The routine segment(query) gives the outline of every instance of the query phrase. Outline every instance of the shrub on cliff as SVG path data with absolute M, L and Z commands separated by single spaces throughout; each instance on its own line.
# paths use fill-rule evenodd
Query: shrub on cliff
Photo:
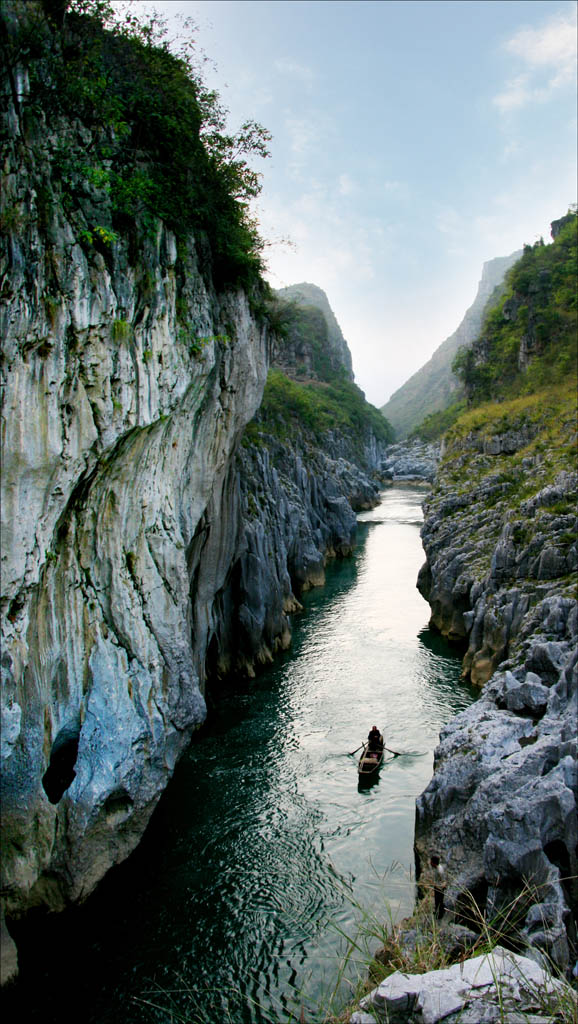
M 363 393 L 353 382 L 343 379 L 328 383 L 320 381 L 299 382 L 291 379 L 278 369 L 271 369 L 269 374 L 263 397 L 263 401 L 256 418 L 248 427 L 246 437 L 250 440 L 255 440 L 260 430 L 271 433 L 283 440 L 293 437 L 307 435 L 320 444 L 329 431 L 337 431 L 347 435 L 357 444 L 363 444 L 363 437 L 371 432 L 384 443 L 392 443 L 394 438 L 391 426 L 379 412 L 365 400 Z

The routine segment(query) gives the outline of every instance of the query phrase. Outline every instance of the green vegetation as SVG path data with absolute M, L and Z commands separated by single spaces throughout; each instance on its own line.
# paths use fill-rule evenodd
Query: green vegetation
M 43 0 L 42 6 L 23 5 L 16 21 L 6 18 L 2 45 L 3 55 L 13 80 L 21 66 L 28 70 L 31 93 L 18 113 L 29 145 L 44 135 L 47 121 L 62 139 L 51 154 L 51 177 L 69 214 L 82 209 L 88 226 L 80 225 L 84 245 L 109 248 L 135 229 L 152 232 L 159 217 L 180 237 L 194 233 L 202 268 L 219 285 L 260 286 L 262 244 L 247 205 L 260 191 L 260 175 L 249 166 L 248 159 L 268 156 L 269 132 L 251 120 L 244 123 L 235 135 L 226 131 L 226 113 L 216 93 L 205 88 L 192 38 L 193 25 L 186 25 L 188 36 L 177 55 L 169 49 L 165 26 L 156 14 L 146 21 L 141 10 L 116 16 L 110 0 Z
M 113 320 L 112 329 L 112 334 L 113 340 L 118 342 L 126 340 L 132 336 L 132 326 L 130 322 L 121 318 Z
M 506 279 L 506 292 L 499 304 L 486 314 L 480 336 L 471 347 L 460 349 L 451 367 L 463 382 L 469 404 L 476 405 L 489 399 L 502 400 L 544 389 L 576 377 L 577 287 L 577 238 L 578 218 L 575 212 L 571 211 L 556 224 L 556 236 L 552 244 L 547 246 L 541 240 L 533 246 L 525 246 L 523 255 L 509 272 Z
M 311 370 L 307 375 L 315 376 L 326 381 L 344 379 L 346 375 L 345 368 L 336 359 L 330 345 L 327 322 L 322 311 L 314 306 L 307 305 L 299 306 L 294 302 L 286 303 L 284 315 L 284 326 L 286 337 L 290 340 L 298 336 L 300 340 L 307 348 L 311 357 Z
M 459 400 L 443 410 L 432 413 L 425 417 L 422 423 L 417 426 L 409 433 L 408 438 L 410 440 L 417 438 L 428 441 L 436 440 L 442 436 L 457 420 L 466 406 L 465 400 Z
M 381 441 L 390 442 L 394 439 L 392 428 L 380 413 L 366 401 L 362 391 L 350 380 L 336 380 L 330 383 L 319 381 L 301 383 L 291 379 L 278 369 L 272 369 L 269 374 L 259 413 L 246 430 L 245 438 L 249 441 L 257 442 L 261 431 L 271 434 L 282 440 L 303 436 L 304 432 L 321 444 L 328 431 L 337 430 L 350 435 L 361 443 L 362 437 L 370 428 Z
M 446 451 L 443 462 L 443 477 L 453 484 L 457 494 L 461 484 L 466 491 L 471 491 L 471 479 L 475 478 L 477 486 L 483 485 L 484 480 L 506 486 L 508 508 L 514 509 L 541 488 L 553 483 L 562 470 L 574 470 L 576 459 L 576 390 L 574 381 L 568 381 L 560 385 L 505 401 L 484 403 L 463 413 L 445 435 Z M 508 431 L 524 432 L 529 442 L 514 453 L 486 456 L 481 453 L 485 441 Z
M 385 921 L 373 911 L 355 905 L 358 913 L 357 934 L 353 937 L 341 932 L 347 943 L 347 950 L 340 972 L 340 978 L 349 976 L 349 984 L 354 990 L 354 996 L 348 1008 L 339 1012 L 336 1007 L 337 986 L 329 1001 L 329 1012 L 312 1018 L 326 1024 L 347 1024 L 361 999 L 395 971 L 414 975 L 447 968 L 470 958 L 490 953 L 498 946 L 526 955 L 526 947 L 520 934 L 529 908 L 542 903 L 541 887 L 525 880 L 520 891 L 489 917 L 470 891 L 464 891 L 457 905 L 456 921 L 465 924 L 477 937 L 471 946 L 465 944 L 460 953 L 455 950 L 459 944 L 446 929 L 449 914 L 441 927 L 434 914 L 433 898 L 431 893 L 419 902 L 412 917 L 397 922 L 386 900 L 387 917 Z M 576 994 L 554 963 L 547 963 L 551 976 L 562 984 L 554 991 L 546 992 L 527 979 L 526 992 L 531 994 L 537 1011 L 562 1024 L 575 1024 L 577 1008 Z M 499 999 L 501 997 L 500 978 L 497 974 L 495 979 Z M 350 979 L 357 976 L 357 985 Z M 408 932 L 413 938 L 408 943 Z
M 499 304 L 507 289 L 503 277 L 521 255 L 521 251 L 505 257 L 497 257 L 485 264 L 480 287 L 472 305 L 466 312 L 459 326 L 434 352 L 428 362 L 397 390 L 380 410 L 390 420 L 400 440 L 408 436 L 431 440 L 441 435 L 447 427 L 443 417 L 439 420 L 430 420 L 430 415 L 444 412 L 464 397 L 464 389 L 450 369 L 460 345 L 467 339 L 466 344 L 474 340 L 479 333 L 485 312 Z M 492 281 L 494 285 L 488 299 L 487 289 Z
M 266 436 L 272 436 L 283 442 L 294 439 L 322 447 L 329 432 L 335 431 L 344 436 L 352 450 L 361 455 L 370 431 L 380 442 L 391 443 L 394 437 L 393 428 L 377 409 L 367 402 L 363 393 L 351 380 L 347 366 L 348 350 L 324 294 L 320 292 L 327 307 L 327 312 L 316 306 L 274 296 L 269 299 L 267 316 L 276 336 L 273 358 L 260 409 L 245 431 L 244 444 L 266 444 Z
M 452 364 L 452 370 L 462 383 L 457 400 L 442 410 L 430 414 L 409 435 L 431 440 L 441 437 L 459 420 L 466 406 L 476 407 L 489 401 L 504 402 L 517 396 L 534 394 L 576 379 L 577 285 L 577 234 L 578 218 L 572 210 L 553 225 L 554 242 L 548 246 L 541 240 L 533 246 L 525 246 L 522 256 L 507 273 L 504 285 L 497 289 L 487 307 L 479 336 L 473 345 L 459 348 Z

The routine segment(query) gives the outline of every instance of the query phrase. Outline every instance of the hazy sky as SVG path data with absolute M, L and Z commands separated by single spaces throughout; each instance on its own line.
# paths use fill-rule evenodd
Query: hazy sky
M 246 119 L 257 119 L 273 133 L 272 157 L 261 164 L 264 188 L 257 207 L 263 235 L 273 243 L 267 250 L 269 278 L 275 288 L 307 280 L 324 288 L 350 347 L 356 379 L 370 401 L 379 406 L 425 362 L 440 343 L 454 331 L 475 295 L 483 261 L 510 253 L 542 235 L 549 241 L 549 221 L 562 215 L 576 199 L 576 4 L 567 0 L 209 0 L 172 0 L 151 5 L 172 18 L 180 12 L 195 19 L 198 45 L 217 66 L 206 75 L 230 111 L 233 129 Z M 278 243 L 287 236 L 293 247 Z

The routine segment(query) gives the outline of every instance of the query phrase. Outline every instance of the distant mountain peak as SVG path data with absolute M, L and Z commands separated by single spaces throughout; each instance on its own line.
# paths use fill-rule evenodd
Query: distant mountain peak
M 494 258 L 484 263 L 476 296 L 455 332 L 439 345 L 429 360 L 398 389 L 380 410 L 393 426 L 399 439 L 404 438 L 429 415 L 447 408 L 455 398 L 459 383 L 451 371 L 452 360 L 460 346 L 471 345 L 480 332 L 485 310 L 495 293 L 501 286 L 507 272 L 522 255 L 521 249 L 507 256 Z
M 277 295 L 281 300 L 292 302 L 301 307 L 312 307 L 320 311 L 323 315 L 327 328 L 328 357 L 343 369 L 348 379 L 353 380 L 352 357 L 348 346 L 325 292 L 315 284 L 302 282 L 275 291 Z

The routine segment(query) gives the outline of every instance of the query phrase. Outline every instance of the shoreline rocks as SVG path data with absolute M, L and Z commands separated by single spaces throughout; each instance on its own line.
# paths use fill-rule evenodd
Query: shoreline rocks
M 495 987 L 481 986 L 476 994 L 460 988 L 463 977 L 483 961 L 480 957 L 417 977 L 397 972 L 371 993 L 351 1017 L 352 1024 L 372 1024 L 381 1020 L 481 1022 L 530 1020 L 548 1024 L 558 1007 L 517 1000 L 524 986 L 514 980 L 520 965 L 528 978 L 550 968 L 565 977 L 576 977 L 578 892 L 578 749 L 578 604 L 574 592 L 578 562 L 577 477 L 573 466 L 576 448 L 575 414 L 561 417 L 539 406 L 517 419 L 498 408 L 465 437 L 453 429 L 444 441 L 439 468 L 425 505 L 422 537 L 426 558 L 416 585 L 431 606 L 431 624 L 464 650 L 463 675 L 482 688 L 479 699 L 445 726 L 434 754 L 434 777 L 416 802 L 415 850 L 417 887 L 433 852 L 441 856 L 446 872 L 445 915 L 438 937 L 445 949 L 442 933 L 464 932 L 469 944 L 491 937 L 526 954 L 523 958 L 499 947 L 492 953 L 495 979 L 507 1003 L 497 1005 Z M 400 924 L 399 945 L 410 950 L 417 934 L 412 920 Z M 567 984 L 558 990 L 567 1006 L 577 997 Z M 548 974 L 540 974 L 539 989 L 559 986 Z M 435 937 L 436 926 L 432 920 L 426 942 Z
M 434 479 L 440 457 L 440 445 L 436 443 L 428 443 L 417 440 L 402 442 L 388 446 L 387 450 L 382 462 L 381 470 L 386 479 L 397 481 L 425 480 L 431 483 Z
M 522 1021 L 530 1021 L 534 1024 L 549 1024 L 561 1003 L 576 1003 L 576 996 L 569 985 L 554 978 L 542 967 L 526 957 L 518 955 L 497 945 L 490 953 L 478 956 L 446 968 L 417 975 L 396 971 L 360 1002 L 361 1009 L 353 1013 L 350 1019 L 351 1024 L 378 1024 L 382 1021 L 403 1024 L 411 1020 L 416 1024 L 437 1024 L 442 1020 L 449 1024 L 493 1024 L 498 1021 L 508 1024 L 518 1024 Z
M 517 938 L 528 950 L 544 951 L 561 970 L 567 970 L 576 949 L 577 843 L 578 607 L 571 584 L 578 561 L 576 538 L 576 474 L 561 468 L 548 479 L 548 459 L 532 462 L 532 478 L 527 476 L 538 425 L 529 432 L 507 423 L 503 432 L 452 441 L 446 450 L 433 490 L 424 503 L 425 519 L 422 534 L 427 560 L 419 575 L 418 588 L 431 605 L 431 624 L 464 648 L 463 674 L 482 689 L 478 701 L 444 727 L 434 757 L 434 776 L 417 802 L 415 842 L 417 876 L 433 851 L 440 853 L 448 868 L 447 906 L 465 925 L 472 900 L 492 920 L 518 898 Z M 522 480 L 528 497 L 512 499 Z

